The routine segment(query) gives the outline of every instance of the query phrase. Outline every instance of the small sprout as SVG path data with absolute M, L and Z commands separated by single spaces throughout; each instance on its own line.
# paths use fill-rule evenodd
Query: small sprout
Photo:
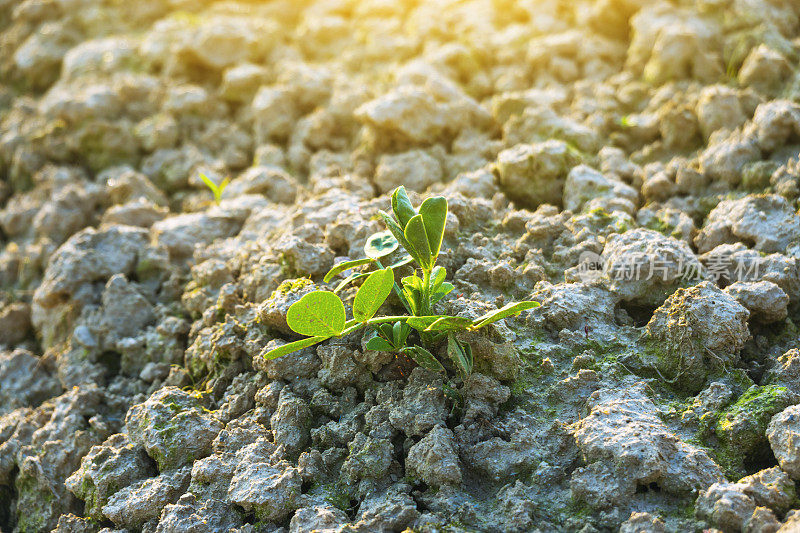
M 350 273 L 333 291 L 316 291 L 305 295 L 288 309 L 287 322 L 291 330 L 308 338 L 283 345 L 267 353 L 265 357 L 269 359 L 297 351 L 334 337 L 341 337 L 367 326 L 373 331 L 365 346 L 369 350 L 394 352 L 407 355 L 423 368 L 438 372 L 446 371 L 445 365 L 433 354 L 445 351 L 456 371 L 464 378 L 470 375 L 475 364 L 470 345 L 457 339 L 453 334 L 460 331 L 473 331 L 539 305 L 536 301 L 513 302 L 473 320 L 465 317 L 434 314 L 433 306 L 451 292 L 455 286 L 446 281 L 447 271 L 436 263 L 442 245 L 448 208 L 445 197 L 428 197 L 416 211 L 402 186 L 392 193 L 392 214 L 379 212 L 389 230 L 369 236 L 364 248 L 367 257 L 337 264 L 323 277 L 326 283 L 341 273 L 360 267 L 375 267 L 372 271 Z M 351 282 L 366 278 L 356 293 L 352 307 L 353 319 L 347 320 L 344 304 L 337 294 Z M 408 315 L 376 316 L 392 291 L 397 295 Z M 380 261 L 401 247 L 408 253 L 406 257 L 386 267 Z M 416 262 L 414 273 L 401 279 L 399 285 L 395 280 L 395 269 Z M 415 329 L 418 335 L 409 339 Z
M 230 182 L 230 178 L 228 177 L 224 178 L 220 184 L 218 185 L 211 179 L 203 173 L 199 173 L 202 180 L 206 185 L 213 193 L 216 204 L 219 205 L 221 201 L 221 197 L 223 192 Z
M 405 323 L 399 321 L 394 323 L 386 323 L 376 326 L 373 333 L 374 336 L 367 341 L 366 347 L 368 350 L 400 352 L 406 345 L 406 340 L 413 329 Z

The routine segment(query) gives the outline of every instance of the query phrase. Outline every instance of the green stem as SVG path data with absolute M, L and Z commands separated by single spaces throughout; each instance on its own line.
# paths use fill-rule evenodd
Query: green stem
M 427 316 L 431 315 L 431 269 L 423 269 L 423 289 L 421 301 L 421 316 Z M 420 335 L 420 339 L 424 347 L 429 348 L 432 343 L 432 335 L 421 332 Z
M 365 326 L 370 325 L 370 326 L 389 322 L 404 322 L 413 317 L 403 315 L 405 316 L 389 316 L 375 317 L 363 322 L 352 324 L 356 321 L 348 321 L 345 325 L 345 329 L 337 337 L 341 337 L 353 332 Z
M 431 271 L 427 269 L 423 269 L 423 289 L 421 307 L 421 316 L 431 316 L 431 286 Z

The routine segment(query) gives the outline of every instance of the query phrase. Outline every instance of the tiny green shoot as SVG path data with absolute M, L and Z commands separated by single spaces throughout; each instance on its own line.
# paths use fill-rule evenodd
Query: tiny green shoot
M 333 291 L 315 291 L 307 294 L 288 308 L 287 323 L 292 330 L 306 338 L 280 346 L 265 354 L 265 358 L 272 359 L 309 347 L 331 338 L 344 336 L 365 327 L 371 329 L 365 349 L 405 354 L 422 367 L 437 372 L 446 371 L 445 365 L 434 353 L 444 352 L 457 372 L 465 378 L 471 374 L 474 364 L 471 345 L 457 339 L 455 334 L 461 331 L 473 331 L 539 305 L 536 301 L 514 302 L 474 319 L 463 317 L 435 314 L 434 306 L 455 288 L 446 280 L 447 271 L 436 264 L 443 241 L 448 209 L 445 197 L 429 197 L 416 210 L 402 185 L 392 193 L 392 213 L 379 212 L 389 230 L 369 236 L 364 247 L 366 257 L 337 264 L 324 276 L 324 282 L 329 283 L 338 275 L 362 267 L 372 267 L 371 271 L 350 273 Z M 353 318 L 347 321 L 344 303 L 337 294 L 346 286 L 359 279 L 364 279 L 354 298 L 352 310 Z M 408 314 L 401 315 L 375 316 L 393 291 Z M 409 255 L 387 267 L 380 261 L 401 247 Z M 395 279 L 395 269 L 415 263 L 414 273 L 401 279 L 399 284 Z
M 216 204 L 219 205 L 221 201 L 221 197 L 223 192 L 230 182 L 230 178 L 228 177 L 224 178 L 218 186 L 211 178 L 200 172 L 200 177 L 205 184 L 213 193 Z

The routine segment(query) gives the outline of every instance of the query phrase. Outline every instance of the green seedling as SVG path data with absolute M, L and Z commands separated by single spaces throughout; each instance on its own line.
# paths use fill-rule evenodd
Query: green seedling
M 220 184 L 218 185 L 211 179 L 207 176 L 201 172 L 200 176 L 202 180 L 205 184 L 213 193 L 216 204 L 219 205 L 221 201 L 221 197 L 223 192 L 230 182 L 230 178 L 228 177 L 224 178 Z
M 447 271 L 436 264 L 442 245 L 448 209 L 447 200 L 443 197 L 428 198 L 415 210 L 403 186 L 392 193 L 392 214 L 381 211 L 380 215 L 389 230 L 369 236 L 364 248 L 367 257 L 341 263 L 333 267 L 323 279 L 328 284 L 339 274 L 362 267 L 369 267 L 368 271 L 351 273 L 331 291 L 315 291 L 305 295 L 290 307 L 287 314 L 287 323 L 292 330 L 306 338 L 280 346 L 264 355 L 269 360 L 315 345 L 330 338 L 344 336 L 365 327 L 372 329 L 366 344 L 367 349 L 405 354 L 422 367 L 439 372 L 445 371 L 444 364 L 433 354 L 446 343 L 446 354 L 463 378 L 472 372 L 474 360 L 470 345 L 457 339 L 454 334 L 461 331 L 473 331 L 537 306 L 539 302 L 527 301 L 511 303 L 475 319 L 436 314 L 433 307 L 452 291 L 454 286 L 446 281 Z M 351 320 L 347 319 L 344 303 L 338 295 L 344 287 L 359 279 L 365 279 L 354 297 Z M 375 316 L 392 291 L 396 294 L 408 314 L 403 315 Z M 388 266 L 382 265 L 382 260 L 402 246 L 408 255 Z M 414 274 L 401 278 L 399 285 L 395 279 L 395 269 L 414 264 Z

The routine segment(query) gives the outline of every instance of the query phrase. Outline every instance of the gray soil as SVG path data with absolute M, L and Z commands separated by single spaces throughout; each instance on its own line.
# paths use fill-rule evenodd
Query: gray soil
M 234 0 L 0 0 L 0 532 L 159 532 L 573 532 L 800 532 L 800 329 L 800 161 L 800 4 L 795 0 Z M 424 370 L 403 356 L 367 350 L 361 331 L 272 361 L 263 354 L 296 337 L 286 324 L 287 307 L 311 290 L 325 287 L 321 277 L 338 261 L 359 258 L 368 235 L 384 229 L 377 214 L 398 185 L 405 185 L 415 203 L 432 194 L 447 196 L 450 209 L 441 259 L 455 288 L 436 311 L 472 318 L 515 300 L 536 299 L 542 306 L 461 338 L 475 353 L 475 372 L 467 378 Z M 232 180 L 218 205 L 198 176 Z M 384 313 L 399 313 L 399 300 L 389 298 Z

